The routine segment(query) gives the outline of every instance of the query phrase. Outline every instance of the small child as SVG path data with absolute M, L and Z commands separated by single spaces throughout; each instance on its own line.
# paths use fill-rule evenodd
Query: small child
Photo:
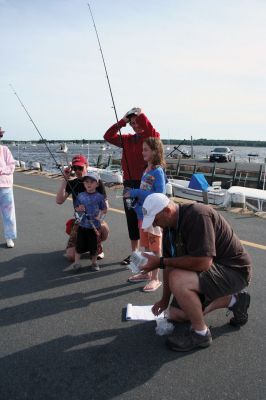
M 101 222 L 101 218 L 107 212 L 107 208 L 105 198 L 102 194 L 97 191 L 100 182 L 99 177 L 96 172 L 88 172 L 82 179 L 85 190 L 84 192 L 79 193 L 75 201 L 75 208 L 76 212 L 81 213 L 81 217 L 77 233 L 77 240 L 75 250 L 75 261 L 72 265 L 75 271 L 81 269 L 80 258 L 82 253 L 90 252 L 92 261 L 91 268 L 92 271 L 99 271 L 99 266 L 97 263 L 97 252 L 98 238 L 100 234 Z
M 143 140 L 143 149 L 142 154 L 145 162 L 147 163 L 147 167 L 142 176 L 140 187 L 139 189 L 131 189 L 124 195 L 127 197 L 136 198 L 136 204 L 134 209 L 137 215 L 140 234 L 140 246 L 144 247 L 145 251 L 152 252 L 159 256 L 161 255 L 162 233 L 160 227 L 152 227 L 147 231 L 142 230 L 142 223 L 143 217 L 142 206 L 145 199 L 150 193 L 165 193 L 166 189 L 166 177 L 163 169 L 165 165 L 162 142 L 157 138 L 150 137 Z M 143 288 L 143 292 L 151 292 L 157 290 L 162 284 L 159 278 L 159 270 L 155 269 L 151 273 L 146 275 L 140 274 L 134 275 L 129 278 L 129 282 L 134 283 L 145 281 L 149 281 Z

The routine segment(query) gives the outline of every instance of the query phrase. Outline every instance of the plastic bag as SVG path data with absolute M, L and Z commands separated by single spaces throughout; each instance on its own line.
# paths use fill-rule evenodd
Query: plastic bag
M 156 326 L 155 330 L 156 334 L 161 336 L 166 335 L 168 335 L 172 333 L 174 329 L 174 327 L 173 323 L 169 322 L 166 317 L 162 319 L 157 319 L 156 322 Z
M 144 256 L 143 256 L 142 252 L 138 251 L 134 251 L 130 257 L 130 263 L 128 267 L 129 267 L 133 274 L 137 274 L 140 273 L 141 269 L 141 267 L 145 265 L 148 261 L 148 259 Z M 145 252 L 148 254 L 154 255 L 154 253 L 150 252 Z

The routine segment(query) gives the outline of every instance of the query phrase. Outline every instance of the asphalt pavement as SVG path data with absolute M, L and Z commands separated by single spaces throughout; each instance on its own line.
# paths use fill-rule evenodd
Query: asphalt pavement
M 265 246 L 266 221 L 257 217 L 221 212 L 234 228 L 240 238 L 254 244 L 247 247 L 254 261 L 254 276 L 250 287 L 251 303 L 248 323 L 240 329 L 234 329 L 227 324 L 231 316 L 226 316 L 226 310 L 215 311 L 207 317 L 207 322 L 211 327 L 213 342 L 209 348 L 183 354 L 170 351 L 165 345 L 165 338 L 155 334 L 155 322 L 125 321 L 124 310 L 127 304 L 142 305 L 152 304 L 160 298 L 161 289 L 153 293 L 145 293 L 141 291 L 142 284 L 128 284 L 129 271 L 119 263 L 130 251 L 125 219 L 119 189 L 109 189 L 110 210 L 106 218 L 111 230 L 109 239 L 104 243 L 105 258 L 100 263 L 100 272 L 90 272 L 87 267 L 90 261 L 86 256 L 82 259 L 83 269 L 78 275 L 66 270 L 69 264 L 63 256 L 67 236 L 64 231 L 66 220 L 72 216 L 72 202 L 67 200 L 61 207 L 55 203 L 55 194 L 61 181 L 41 176 L 32 176 L 16 172 L 14 191 L 17 217 L 18 235 L 14 249 L 6 249 L 2 229 L 0 235 L 0 400 L 7 400 L 98 400 L 121 399 L 189 400 L 194 399 L 237 400 L 264 400 L 266 395 L 266 350 L 265 341 L 266 315 L 265 298 L 266 248 L 257 248 L 256 243 Z

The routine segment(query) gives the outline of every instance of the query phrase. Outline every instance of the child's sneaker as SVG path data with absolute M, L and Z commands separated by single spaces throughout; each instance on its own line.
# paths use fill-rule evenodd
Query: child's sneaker
M 99 265 L 96 263 L 95 263 L 91 265 L 91 270 L 94 271 L 99 271 L 100 269 Z
M 74 272 L 78 272 L 82 269 L 82 265 L 78 263 L 73 263 L 71 266 L 74 271 Z
M 105 255 L 103 251 L 97 255 L 97 260 L 102 260 L 103 259 Z

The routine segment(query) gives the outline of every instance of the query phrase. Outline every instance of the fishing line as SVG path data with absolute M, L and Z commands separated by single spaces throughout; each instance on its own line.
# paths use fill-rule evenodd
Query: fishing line
M 97 39 L 99 46 L 99 48 L 101 55 L 108 84 L 109 89 L 114 110 L 117 124 L 117 128 L 119 132 L 121 144 L 123 150 L 127 168 L 128 172 L 129 178 L 131 181 L 131 176 L 127 158 L 125 149 L 122 136 L 121 131 L 118 125 L 119 122 L 116 108 L 112 91 L 109 77 L 104 57 L 98 33 L 94 19 L 91 8 L 89 3 L 87 3 L 89 9 L 93 24 Z
M 186 139 L 184 139 L 178 146 L 174 146 L 174 148 L 167 156 L 166 154 L 166 158 L 171 157 L 172 154 L 177 150 L 183 154 L 184 153 L 180 150 L 179 149 L 180 146 L 184 143 Z
M 14 88 L 11 84 L 9 84 L 14 94 L 17 98 L 22 107 L 28 116 L 31 122 L 35 128 L 41 138 L 47 149 L 52 158 L 55 162 L 56 166 L 60 171 L 63 177 L 68 184 L 69 182 L 69 180 L 65 177 L 64 172 L 51 151 L 47 143 L 46 142 L 37 126 L 33 120 L 30 114 L 20 98 L 16 92 Z M 70 189 L 72 193 L 72 196 L 76 197 L 74 190 L 75 186 L 73 189 L 70 183 L 69 185 Z
M 50 149 L 42 135 L 37 126 L 33 120 L 27 109 L 11 84 L 9 84 L 15 96 L 16 96 L 22 107 L 28 116 L 31 122 L 35 128 L 41 138 L 47 149 L 49 153 L 55 162 L 56 164 L 56 166 L 61 172 L 63 176 L 63 171 L 57 161 Z

